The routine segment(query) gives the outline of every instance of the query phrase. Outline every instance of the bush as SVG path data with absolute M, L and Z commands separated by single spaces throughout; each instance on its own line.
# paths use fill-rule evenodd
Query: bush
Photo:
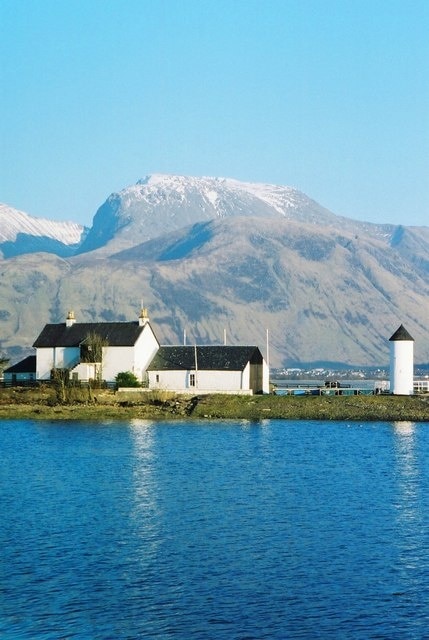
M 130 371 L 120 372 L 116 375 L 115 380 L 117 388 L 122 387 L 141 387 L 140 383 L 136 376 Z

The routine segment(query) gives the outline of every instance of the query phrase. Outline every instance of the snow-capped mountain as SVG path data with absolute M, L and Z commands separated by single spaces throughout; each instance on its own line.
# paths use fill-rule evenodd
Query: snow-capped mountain
M 295 188 L 270 184 L 242 182 L 231 178 L 195 177 L 162 174 L 153 174 L 143 178 L 133 185 L 111 195 L 98 210 L 94 218 L 92 228 L 78 253 L 104 248 L 103 254 L 111 253 L 157 237 L 167 232 L 176 231 L 188 225 L 210 220 L 239 216 L 266 218 L 274 218 L 327 227 L 339 227 L 357 233 L 370 233 L 374 236 L 390 238 L 395 228 L 391 225 L 379 225 L 351 220 L 334 214 Z
M 307 223 L 333 225 L 338 218 L 301 192 L 291 187 L 241 182 L 233 179 L 205 177 L 201 178 L 160 174 L 155 174 L 146 177 L 117 193 L 113 193 L 98 210 L 93 221 L 93 226 L 79 252 L 90 251 L 104 247 L 114 240 L 114 246 L 109 246 L 109 252 L 130 246 L 131 237 L 134 244 L 152 239 L 166 232 L 173 231 L 198 222 L 234 216 L 250 216 L 254 217 L 288 219 Z
M 74 222 L 65 222 L 33 217 L 24 212 L 20 211 L 5 204 L 0 204 L 0 251 L 5 257 L 38 251 L 45 251 L 59 255 L 71 255 L 77 248 L 86 234 L 86 228 Z
M 0 210 L 0 249 L 5 259 L 0 261 L 0 317 L 1 323 L 0 350 L 10 354 L 27 353 L 35 336 L 35 326 L 63 321 L 66 311 L 72 307 L 80 321 L 126 320 L 136 316 L 142 298 L 163 344 L 178 344 L 186 327 L 199 345 L 213 343 L 226 330 L 232 343 L 261 344 L 269 327 L 273 367 L 292 362 L 335 361 L 362 364 L 385 364 L 388 357 L 388 337 L 403 322 L 415 340 L 416 363 L 429 361 L 427 322 L 429 311 L 429 228 L 371 224 L 336 216 L 294 188 L 271 185 L 247 183 L 225 178 L 199 178 L 154 174 L 110 196 L 98 210 L 86 240 L 78 244 L 85 230 L 77 225 L 36 219 L 6 207 Z

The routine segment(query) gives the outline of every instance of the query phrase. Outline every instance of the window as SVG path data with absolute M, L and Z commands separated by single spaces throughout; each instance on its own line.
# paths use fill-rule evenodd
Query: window
M 156 383 L 159 383 L 159 374 L 156 374 Z
M 195 374 L 191 373 L 190 376 L 189 383 L 190 387 L 195 387 Z

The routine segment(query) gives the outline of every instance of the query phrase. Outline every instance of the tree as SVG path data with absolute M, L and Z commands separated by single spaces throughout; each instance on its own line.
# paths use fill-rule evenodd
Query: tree
M 9 359 L 1 355 L 0 356 L 0 377 L 2 376 L 3 372 L 4 369 L 9 362 Z
M 140 383 L 137 377 L 130 371 L 120 372 L 116 375 L 115 380 L 117 387 L 141 387 Z
M 85 338 L 81 345 L 81 361 L 89 363 L 93 363 L 100 366 L 95 368 L 96 372 L 95 379 L 101 382 L 102 378 L 103 352 L 103 348 L 108 346 L 108 341 L 104 338 L 95 332 L 89 332 Z
M 67 390 L 70 385 L 69 369 L 65 368 L 55 368 L 51 370 L 51 378 L 54 388 L 56 392 L 56 398 L 58 403 L 62 404 L 67 402 Z

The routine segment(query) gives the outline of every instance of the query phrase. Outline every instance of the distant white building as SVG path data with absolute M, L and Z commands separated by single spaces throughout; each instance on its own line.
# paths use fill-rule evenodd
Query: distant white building
M 395 395 L 413 395 L 414 360 L 414 340 L 402 324 L 390 338 L 390 392 Z

